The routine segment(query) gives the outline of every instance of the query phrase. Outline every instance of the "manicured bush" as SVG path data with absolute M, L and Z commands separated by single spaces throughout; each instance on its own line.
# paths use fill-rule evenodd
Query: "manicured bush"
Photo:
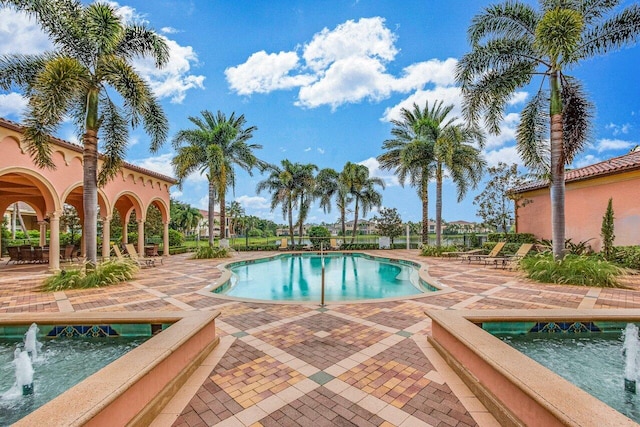
M 331 235 L 330 231 L 326 227 L 320 226 L 314 226 L 309 229 L 308 235 L 313 245 L 314 249 L 320 249 L 321 245 L 325 248 L 329 247 Z
M 183 234 L 176 230 L 170 229 L 169 232 L 169 246 L 172 247 L 177 246 L 181 246 L 185 243 L 185 238 Z
M 522 244 L 518 243 L 506 243 L 500 252 L 500 255 L 511 254 L 515 254 Z M 486 250 L 488 254 L 495 246 L 499 242 L 495 241 L 489 241 L 491 242 L 486 242 L 482 245 L 482 249 Z
M 225 248 L 214 247 L 208 246 L 204 246 L 198 247 L 192 258 L 195 259 L 206 259 L 221 258 L 225 258 L 229 257 L 229 250 Z
M 517 243 L 521 244 L 528 243 L 536 243 L 536 238 L 533 234 L 529 233 L 489 233 L 487 236 L 487 241 L 493 242 L 504 241 L 511 243 Z
M 138 270 L 138 266 L 130 260 L 125 259 L 121 260 L 110 260 L 97 265 L 95 269 L 87 273 L 85 267 L 77 269 L 62 270 L 58 273 L 46 279 L 42 286 L 42 290 L 51 292 L 69 289 L 81 289 L 102 287 L 118 283 L 132 279 L 134 275 Z
M 546 283 L 553 283 L 602 287 L 620 287 L 616 277 L 625 273 L 624 269 L 597 256 L 573 255 L 572 254 L 566 255 L 562 261 L 555 261 L 552 253 L 545 253 L 532 256 L 526 257 L 520 261 L 520 267 L 530 279 Z
M 421 251 L 421 256 L 429 256 L 438 257 L 442 256 L 442 252 L 452 252 L 459 251 L 459 248 L 453 245 L 448 246 L 444 246 L 438 247 L 436 246 L 424 245 Z

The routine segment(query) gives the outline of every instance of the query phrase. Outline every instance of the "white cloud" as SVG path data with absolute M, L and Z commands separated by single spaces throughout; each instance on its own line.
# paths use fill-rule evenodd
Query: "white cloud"
M 249 95 L 253 93 L 267 93 L 276 90 L 285 90 L 305 85 L 312 82 L 316 79 L 314 76 L 305 74 L 293 75 L 289 75 L 289 73 L 299 68 L 299 59 L 297 53 L 293 52 L 280 52 L 276 54 L 267 54 L 264 50 L 251 55 L 246 62 L 235 67 L 230 67 L 225 70 L 225 75 L 230 85 L 230 87 L 241 95 Z
M 272 53 L 261 51 L 252 54 L 243 64 L 228 68 L 225 72 L 230 88 L 241 95 L 299 88 L 298 99 L 294 104 L 302 107 L 311 108 L 327 105 L 334 109 L 345 103 L 358 103 L 364 100 L 376 102 L 389 97 L 394 92 L 406 92 L 422 88 L 428 83 L 439 85 L 453 85 L 454 81 L 456 60 L 451 58 L 441 61 L 436 59 L 411 65 L 403 69 L 399 78 L 387 72 L 386 65 L 395 59 L 399 49 L 395 48 L 396 35 L 385 27 L 385 20 L 380 17 L 346 21 L 332 30 L 326 28 L 315 34 L 311 41 L 301 47 L 301 56 L 295 51 Z
M 170 191 L 170 197 L 173 198 L 179 198 L 183 195 L 183 191 L 181 191 L 176 187 L 172 187 L 172 188 Z
M 627 123 L 620 125 L 612 123 L 610 123 L 604 127 L 607 128 L 605 129 L 611 130 L 614 136 L 621 134 L 628 134 L 630 130 L 633 126 L 629 123 Z
M 618 139 L 602 139 L 597 142 L 596 147 L 599 154 L 605 151 L 612 150 L 621 150 L 625 149 L 627 150 L 631 148 L 637 144 L 636 142 L 620 140 Z
M 165 34 L 175 34 L 180 32 L 180 31 L 172 27 L 162 27 L 160 31 Z
M 401 120 L 401 109 L 404 108 L 409 110 L 413 110 L 413 103 L 417 104 L 420 108 L 424 108 L 426 101 L 431 106 L 436 102 L 443 101 L 443 105 L 454 105 L 454 109 L 449 113 L 450 117 L 461 117 L 462 113 L 460 107 L 462 104 L 462 96 L 459 88 L 454 86 L 444 87 L 440 86 L 429 90 L 418 90 L 414 93 L 393 107 L 387 108 L 383 114 L 382 120 L 386 121 L 397 120 Z
M 399 184 L 398 178 L 393 173 L 393 171 L 382 170 L 379 163 L 377 159 L 373 157 L 371 157 L 358 163 L 358 164 L 366 166 L 369 170 L 370 177 L 377 177 L 383 179 L 387 187 L 398 186 Z
M 308 152 L 311 151 L 311 147 L 308 147 L 304 149 L 304 152 Z
M 27 99 L 21 95 L 17 93 L 10 93 L 8 94 L 0 94 L 0 116 L 4 117 L 11 116 L 15 116 L 17 119 L 21 116 L 27 107 L 28 103 Z
M 485 147 L 487 149 L 493 149 L 504 146 L 507 142 L 515 142 L 517 130 L 517 127 L 520 121 L 520 116 L 516 113 L 510 113 L 505 115 L 504 119 L 500 124 L 500 134 L 496 135 L 487 133 Z
M 7 8 L 0 9 L 0 54 L 12 54 L 16 53 L 25 54 L 35 54 L 50 50 L 53 46 L 46 35 L 40 28 L 38 24 L 24 13 L 15 11 Z
M 146 158 L 138 160 L 131 161 L 131 163 L 135 165 L 164 175 L 173 176 L 173 167 L 171 163 L 172 158 L 174 157 L 174 153 L 167 153 L 156 156 Z
M 317 152 L 320 154 L 324 154 L 325 152 L 325 150 L 321 148 L 317 148 Z
M 515 164 L 522 165 L 523 163 L 517 151 L 515 144 L 514 146 L 510 146 L 501 148 L 497 150 L 489 151 L 485 153 L 485 158 L 487 162 L 488 166 L 497 166 L 499 162 L 510 164 L 517 163 Z
M 314 36 L 311 42 L 304 46 L 304 52 L 303 57 L 310 68 L 320 74 L 333 63 L 349 58 L 376 58 L 382 61 L 391 61 L 398 52 L 394 45 L 396 36 L 384 26 L 384 19 L 379 17 L 363 18 L 356 22 L 351 20 L 339 25 L 333 31 L 325 28 Z
M 179 104 L 183 101 L 186 96 L 186 92 L 190 89 L 204 89 L 204 83 L 205 76 L 190 74 L 191 64 L 198 65 L 198 60 L 197 55 L 191 46 L 182 46 L 174 41 L 163 36 L 169 48 L 170 58 L 167 64 L 161 69 L 157 68 L 153 60 L 147 58 L 134 61 L 134 67 L 148 80 L 155 95 L 161 98 L 171 98 L 171 102 Z
M 246 208 L 255 209 L 270 209 L 270 203 L 266 198 L 258 196 L 253 196 L 243 195 L 235 199 L 243 208 L 248 209 Z

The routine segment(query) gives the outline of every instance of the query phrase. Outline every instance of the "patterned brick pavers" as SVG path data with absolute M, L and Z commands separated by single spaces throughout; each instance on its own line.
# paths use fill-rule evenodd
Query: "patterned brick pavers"
M 443 361 L 434 362 L 418 344 L 431 330 L 431 322 L 424 314 L 425 309 L 565 308 L 572 309 L 584 306 L 599 308 L 640 308 L 640 277 L 626 276 L 623 281 L 629 289 L 593 289 L 588 287 L 537 284 L 523 278 L 516 272 L 460 262 L 454 259 L 423 258 L 415 251 L 393 251 L 393 256 L 424 263 L 434 281 L 447 287 L 447 291 L 404 300 L 361 304 L 332 304 L 323 309 L 314 304 L 279 304 L 235 301 L 199 292 L 220 278 L 222 273 L 217 266 L 228 261 L 204 260 L 195 262 L 184 255 L 169 257 L 158 267 L 141 271 L 136 280 L 109 288 L 51 293 L 40 292 L 38 288 L 46 274 L 46 266 L 0 266 L 0 313 L 50 311 L 143 311 L 220 310 L 221 315 L 216 322 L 219 336 L 227 343 L 219 361 L 202 382 L 201 386 L 184 400 L 181 412 L 154 425 L 188 427 L 217 425 L 294 426 L 475 426 L 474 413 L 487 425 L 497 425 L 487 413 L 465 407 L 444 378 L 434 366 L 443 366 Z M 235 261 L 275 254 L 241 252 L 234 255 Z

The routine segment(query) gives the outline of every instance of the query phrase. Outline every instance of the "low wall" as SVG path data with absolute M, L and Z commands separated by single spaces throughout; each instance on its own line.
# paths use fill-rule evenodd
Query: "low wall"
M 467 385 L 503 426 L 638 426 L 635 422 L 521 353 L 482 329 L 477 324 L 487 322 L 546 321 L 564 322 L 571 321 L 640 321 L 640 313 L 636 310 L 522 310 L 480 311 L 442 311 L 430 310 L 426 313 L 432 320 L 432 335 L 429 340 Z

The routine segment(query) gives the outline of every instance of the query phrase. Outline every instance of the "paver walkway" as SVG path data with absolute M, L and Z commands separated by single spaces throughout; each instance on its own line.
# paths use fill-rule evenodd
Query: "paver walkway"
M 624 290 L 536 284 L 521 278 L 517 273 L 441 258 L 422 258 L 415 250 L 393 251 L 393 256 L 423 262 L 433 280 L 450 288 L 448 292 L 397 301 L 351 304 L 281 304 L 233 301 L 202 290 L 222 275 L 216 266 L 229 260 L 189 260 L 186 255 L 172 256 L 156 268 L 143 270 L 134 281 L 104 289 L 47 293 L 36 292 L 46 270 L 40 266 L 0 267 L 0 313 L 47 311 L 105 311 L 220 310 L 222 315 L 215 321 L 221 342 L 154 422 L 154 426 L 194 427 L 211 425 L 236 426 L 495 426 L 496 421 L 427 342 L 432 323 L 424 314 L 424 309 L 575 308 L 640 308 L 640 280 L 631 278 L 626 282 L 632 289 Z M 234 259 L 263 257 L 270 252 L 236 253 Z

